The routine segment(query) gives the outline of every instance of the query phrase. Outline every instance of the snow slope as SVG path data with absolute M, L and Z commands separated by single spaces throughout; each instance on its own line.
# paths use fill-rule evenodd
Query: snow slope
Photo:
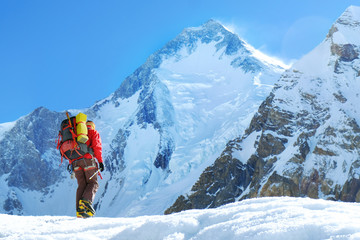
M 275 198 L 263 198 L 247 200 L 226 205 L 216 209 L 192 210 L 170 215 L 143 216 L 130 218 L 105 218 L 77 219 L 73 217 L 55 216 L 15 216 L 0 214 L 0 238 L 5 240 L 18 239 L 125 239 L 152 239 L 157 240 L 162 239 L 166 240 L 197 239 L 224 239 L 228 240 L 235 239 L 257 240 L 290 239 L 304 240 L 335 239 L 360 239 L 360 203 L 348 203 L 301 198 L 277 197 Z

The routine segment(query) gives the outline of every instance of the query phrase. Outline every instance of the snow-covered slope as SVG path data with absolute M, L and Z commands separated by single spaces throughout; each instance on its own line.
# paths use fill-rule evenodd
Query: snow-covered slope
M 333 239 L 360 239 L 360 233 L 359 229 L 360 223 L 360 204 L 345 203 L 304 198 L 285 198 L 269 198 L 253 199 L 226 205 L 217 209 L 197 210 L 190 210 L 175 214 L 163 216 L 158 215 L 152 216 L 144 216 L 132 218 L 96 218 L 83 220 L 72 217 L 50 216 L 13 216 L 0 214 L 0 238 L 5 240 L 16 239 L 52 239 L 56 240 L 63 239 L 122 239 L 175 240 L 199 239 L 230 240 L 234 239 L 259 240 L 287 239 L 306 240 Z
M 351 6 L 347 9 L 332 26 L 326 38 L 322 43 L 283 74 L 270 95 L 261 105 L 243 136 L 229 142 L 224 151 L 214 164 L 204 172 L 189 194 L 180 197 L 169 212 L 184 209 L 214 207 L 241 199 L 262 196 L 301 196 L 348 201 L 360 201 L 359 161 L 360 145 L 360 113 L 358 108 L 360 100 L 360 7 Z
M 95 206 L 99 216 L 134 216 L 146 214 L 161 214 L 181 194 L 188 191 L 205 167 L 211 164 L 220 153 L 228 141 L 242 133 L 260 104 L 267 96 L 283 71 L 285 66 L 255 50 L 236 35 L 228 31 L 218 22 L 211 20 L 199 27 L 186 29 L 161 49 L 149 57 L 147 61 L 125 80 L 117 90 L 108 97 L 83 110 L 95 124 L 102 137 L 104 158 L 106 167 L 95 202 Z M 29 215 L 48 214 L 58 215 L 73 214 L 76 182 L 69 179 L 65 170 L 66 164 L 59 168 L 59 155 L 55 148 L 55 142 L 59 125 L 65 114 L 53 112 L 40 107 L 32 113 L 11 124 L 0 124 L 0 164 L 5 167 L 0 168 L 1 187 L 0 198 L 0 212 Z M 74 116 L 80 110 L 70 110 Z M 54 208 L 59 201 L 63 203 Z

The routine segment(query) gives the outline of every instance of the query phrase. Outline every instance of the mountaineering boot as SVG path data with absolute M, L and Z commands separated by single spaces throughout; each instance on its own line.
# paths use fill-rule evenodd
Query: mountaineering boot
M 79 209 L 84 209 L 84 212 L 91 217 L 95 215 L 95 211 L 93 207 L 92 206 L 91 202 L 85 199 L 81 199 L 79 202 Z
M 79 207 L 77 210 L 76 214 L 77 218 L 86 218 L 91 217 L 89 214 L 88 215 L 84 207 L 80 206 Z

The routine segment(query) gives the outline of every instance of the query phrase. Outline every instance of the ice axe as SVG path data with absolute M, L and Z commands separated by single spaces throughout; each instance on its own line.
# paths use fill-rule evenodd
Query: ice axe
M 99 174 L 100 178 L 103 179 L 101 173 L 100 174 L 100 169 L 99 169 L 88 179 L 90 180 L 97 174 Z
M 100 172 L 99 168 L 89 179 L 90 180 L 98 173 Z

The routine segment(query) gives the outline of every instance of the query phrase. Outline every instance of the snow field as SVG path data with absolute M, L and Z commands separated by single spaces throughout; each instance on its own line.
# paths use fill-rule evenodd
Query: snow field
M 20 216 L 0 215 L 0 238 L 8 240 L 13 239 L 150 239 L 162 239 L 166 240 L 175 239 L 207 239 L 240 239 L 255 240 L 294 239 L 298 240 L 339 239 L 360 239 L 360 203 L 347 203 L 305 198 L 275 197 L 273 198 L 261 198 L 247 200 L 226 205 L 216 209 L 192 210 L 170 215 L 145 216 L 130 218 L 105 218 L 79 219 L 72 217 L 50 216 Z

